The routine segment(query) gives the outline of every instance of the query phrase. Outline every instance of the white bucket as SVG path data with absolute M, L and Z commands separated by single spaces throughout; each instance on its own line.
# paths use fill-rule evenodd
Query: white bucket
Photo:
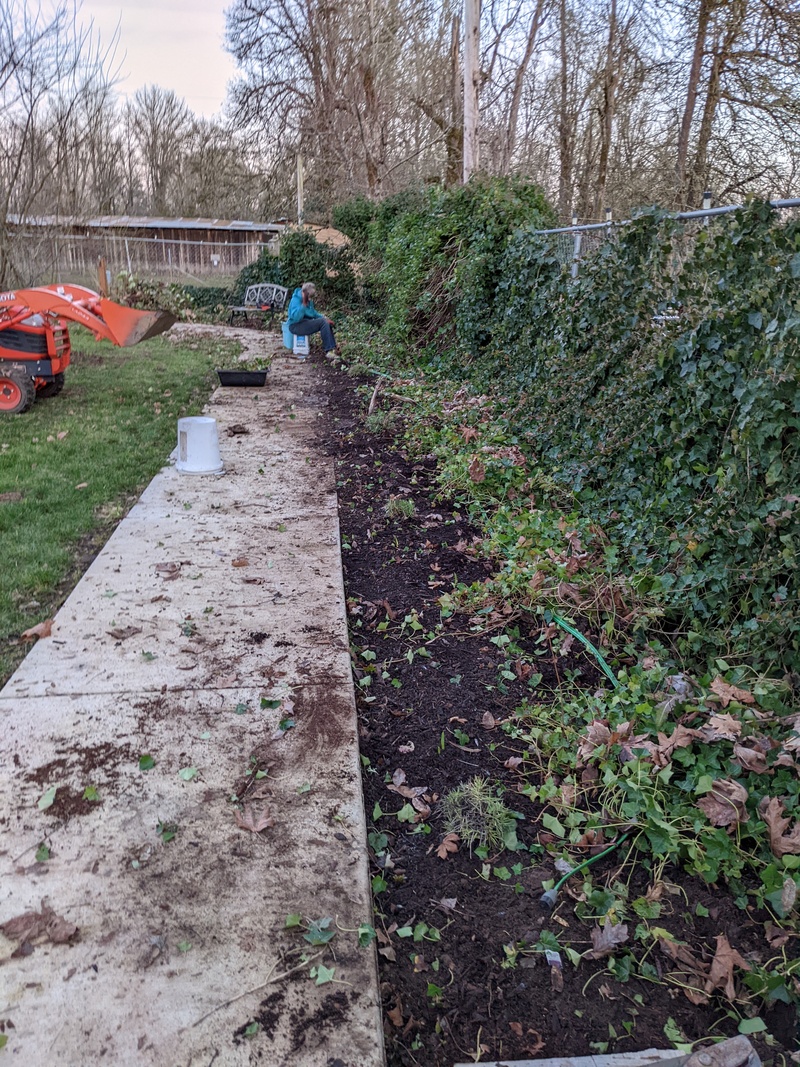
M 295 335 L 293 343 L 293 353 L 301 359 L 303 359 L 308 356 L 310 351 L 309 338 L 307 335 Z
M 178 419 L 178 437 L 176 469 L 183 473 L 194 474 L 218 474 L 224 469 L 220 454 L 216 419 L 201 416 Z

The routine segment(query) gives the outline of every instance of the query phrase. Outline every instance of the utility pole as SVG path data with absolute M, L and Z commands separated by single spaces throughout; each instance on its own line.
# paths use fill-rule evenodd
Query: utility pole
M 464 62 L 463 85 L 463 113 L 464 117 L 463 138 L 463 182 L 467 183 L 471 174 L 479 167 L 479 98 L 480 76 L 479 64 L 480 46 L 480 0 L 464 0 Z
M 297 203 L 297 223 L 300 228 L 303 224 L 304 218 L 304 191 L 303 184 L 304 172 L 302 155 L 298 152 L 296 162 Z

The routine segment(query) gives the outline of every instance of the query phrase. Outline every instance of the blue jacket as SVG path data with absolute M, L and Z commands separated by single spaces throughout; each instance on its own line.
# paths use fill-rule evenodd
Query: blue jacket
M 307 305 L 304 305 L 302 299 L 302 289 L 299 287 L 294 290 L 289 306 L 288 313 L 288 322 L 290 325 L 298 323 L 305 318 L 313 318 L 320 317 L 320 313 L 315 308 L 312 300 L 309 300 Z

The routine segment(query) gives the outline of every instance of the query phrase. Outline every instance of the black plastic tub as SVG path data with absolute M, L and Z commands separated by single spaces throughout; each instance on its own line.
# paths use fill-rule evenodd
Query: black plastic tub
M 262 387 L 266 384 L 267 370 L 227 370 L 217 369 L 216 371 L 221 386 L 226 386 Z

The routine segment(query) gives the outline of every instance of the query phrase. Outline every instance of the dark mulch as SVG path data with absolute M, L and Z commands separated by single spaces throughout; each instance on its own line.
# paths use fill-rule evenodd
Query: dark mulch
M 500 678 L 505 656 L 486 634 L 474 635 L 464 614 L 451 617 L 434 639 L 415 643 L 430 653 L 408 662 L 409 617 L 416 613 L 426 635 L 441 621 L 438 598 L 456 585 L 486 578 L 490 565 L 469 552 L 474 532 L 452 501 L 438 499 L 433 458 L 410 462 L 392 435 L 367 432 L 352 378 L 328 365 L 324 371 L 329 402 L 328 447 L 336 459 L 345 578 L 356 678 L 370 674 L 370 685 L 357 684 L 365 802 L 369 828 L 387 835 L 390 863 L 372 868 L 387 884 L 376 898 L 380 972 L 389 1065 L 436 1067 L 483 1059 L 544 1057 L 671 1047 L 663 1029 L 671 1021 L 691 1040 L 737 1033 L 738 1017 L 726 1016 L 721 1000 L 697 1007 L 675 986 L 657 979 L 617 981 L 604 961 L 583 960 L 576 969 L 562 953 L 563 971 L 560 976 L 533 947 L 546 930 L 579 952 L 590 947 L 591 922 L 579 921 L 568 887 L 553 914 L 540 905 L 541 883 L 555 874 L 548 852 L 503 852 L 490 858 L 489 870 L 464 848 L 443 860 L 436 853 L 444 832 L 436 798 L 478 774 L 505 788 L 507 803 L 522 815 L 516 833 L 525 846 L 539 844 L 541 807 L 517 792 L 519 780 L 504 762 L 520 748 L 497 727 L 530 692 L 524 679 Z M 763 917 L 740 911 L 729 896 L 668 869 L 663 878 L 682 887 L 667 895 L 658 923 L 708 962 L 714 955 L 716 935 L 723 933 L 743 956 L 765 960 L 774 954 L 764 940 Z M 519 644 L 538 655 L 544 690 L 571 670 L 592 688 L 601 680 L 594 663 L 581 653 L 553 660 L 538 631 L 522 628 Z M 593 867 L 594 885 L 628 880 L 631 900 L 647 892 L 650 873 L 640 864 L 626 863 L 624 849 Z M 399 768 L 408 787 L 423 786 L 432 811 L 423 824 L 401 823 L 394 817 L 407 800 L 387 787 Z M 795 1010 L 779 1003 L 763 1016 L 775 1038 L 789 1052 L 797 1048 Z M 392 497 L 414 501 L 415 517 L 387 519 L 384 509 Z M 439 931 L 416 942 L 396 931 L 422 922 Z M 669 968 L 657 949 L 650 956 L 660 975 Z M 525 946 L 510 967 L 505 946 Z M 505 882 L 492 872 L 504 866 L 511 874 Z M 767 1061 L 777 1050 L 758 1044 Z M 638 920 L 629 916 L 631 936 Z

